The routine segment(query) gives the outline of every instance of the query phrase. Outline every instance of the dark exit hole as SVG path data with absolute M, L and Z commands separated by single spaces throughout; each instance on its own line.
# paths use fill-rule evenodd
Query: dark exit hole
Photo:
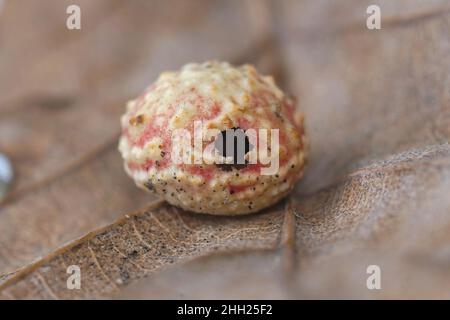
M 215 149 L 218 150 L 220 155 L 224 157 L 233 157 L 233 163 L 221 164 L 216 164 L 219 168 L 225 171 L 230 171 L 234 168 L 239 170 L 244 168 L 248 165 L 248 161 L 245 159 L 245 155 L 255 147 L 250 143 L 247 135 L 246 135 L 244 130 L 238 127 L 233 127 L 233 128 L 221 131 L 216 138 L 214 143 L 215 145 Z

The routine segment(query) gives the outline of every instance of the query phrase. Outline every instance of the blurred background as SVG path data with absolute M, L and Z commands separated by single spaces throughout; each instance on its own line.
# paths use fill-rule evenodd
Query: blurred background
M 347 174 L 374 160 L 415 148 L 447 143 L 450 135 L 450 43 L 449 2 L 411 0 L 374 1 L 382 7 L 382 30 L 370 30 L 366 28 L 367 8 L 373 1 L 357 0 L 210 1 L 76 0 L 6 1 L 0 6 L 0 151 L 9 158 L 14 170 L 14 180 L 3 179 L 10 189 L 0 204 L 0 273 L 5 277 L 14 270 L 59 246 L 150 202 L 152 197 L 137 189 L 124 173 L 117 147 L 117 139 L 120 133 L 119 118 L 125 109 L 126 101 L 136 96 L 163 71 L 179 69 L 185 63 L 215 59 L 228 61 L 234 64 L 252 63 L 264 74 L 273 74 L 279 87 L 298 98 L 299 107 L 304 111 L 311 144 L 310 165 L 294 196 L 300 199 L 334 183 Z M 76 3 L 81 9 L 81 30 L 66 29 L 66 7 Z

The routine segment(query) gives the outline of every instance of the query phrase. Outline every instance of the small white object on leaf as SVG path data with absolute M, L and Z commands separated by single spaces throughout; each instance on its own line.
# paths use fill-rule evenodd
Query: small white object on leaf
M 3 198 L 12 183 L 14 174 L 13 173 L 13 169 L 11 164 L 9 160 L 5 155 L 0 153 L 0 200 Z

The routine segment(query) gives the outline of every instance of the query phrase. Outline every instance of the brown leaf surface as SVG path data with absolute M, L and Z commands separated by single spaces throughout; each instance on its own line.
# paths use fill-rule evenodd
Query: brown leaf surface
M 299 201 L 284 209 L 281 205 L 259 214 L 235 218 L 215 217 L 187 213 L 160 202 L 147 210 L 122 218 L 110 226 L 88 235 L 21 271 L 0 287 L 4 298 L 78 298 L 107 297 L 118 293 L 120 287 L 161 269 L 168 269 L 126 289 L 120 297 L 163 298 L 189 297 L 244 298 L 286 298 L 322 297 L 326 291 L 333 297 L 339 289 L 343 295 L 355 298 L 361 294 L 371 296 L 365 287 L 365 269 L 372 260 L 386 267 L 384 274 L 389 287 L 378 296 L 391 297 L 450 297 L 443 281 L 448 274 L 448 263 L 445 259 L 445 241 L 448 237 L 450 201 L 446 195 L 450 186 L 450 146 L 443 145 L 401 154 L 353 173 L 336 185 Z M 67 265 L 78 264 L 83 272 L 83 285 L 81 290 L 67 290 Z M 403 267 L 417 275 L 414 279 L 398 278 L 398 272 Z M 424 284 L 429 286 L 431 282 L 439 285 L 432 291 L 421 291 Z M 430 267 L 440 271 L 423 277 Z M 401 290 L 404 285 L 409 285 L 408 293 Z M 179 265 L 172 268 L 165 268 L 171 264 Z M 233 289 L 227 290 L 228 286 L 238 285 Z M 186 266 L 179 263 L 192 261 Z M 316 281 L 326 276 L 327 280 Z
M 200 11 L 195 19 L 184 16 L 186 10 L 197 10 L 203 1 L 196 1 L 189 4 L 181 0 L 177 5 L 161 2 L 150 4 L 132 1 L 127 5 L 116 5 L 112 2 L 96 2 L 95 8 L 91 9 L 92 4 L 79 3 L 87 15 L 83 19 L 83 30 L 72 32 L 65 28 L 65 9 L 70 2 L 48 0 L 40 4 L 41 10 L 58 11 L 59 15 L 44 17 L 62 35 L 58 35 L 59 47 L 48 50 L 46 42 L 23 44 L 25 53 L 38 50 L 39 56 L 30 60 L 16 53 L 16 43 L 7 36 L 19 25 L 23 28 L 21 19 L 6 20 L 1 27 L 6 36 L 6 46 L 14 48 L 3 53 L 8 66 L 16 67 L 15 72 L 7 72 L 0 75 L 3 94 L 0 98 L 0 146 L 2 151 L 10 155 L 16 167 L 17 175 L 16 189 L 21 189 L 56 174 L 79 157 L 104 144 L 120 132 L 118 119 L 124 111 L 126 101 L 135 96 L 164 70 L 177 68 L 187 61 L 201 61 L 211 57 L 231 58 L 244 51 L 256 41 L 250 27 L 237 23 L 234 30 L 222 30 L 220 22 L 215 20 L 216 10 L 221 10 L 222 20 L 246 7 L 235 0 L 229 3 L 213 2 Z M 29 10 L 27 2 L 8 2 L 2 15 L 15 15 L 19 12 Z M 241 29 L 241 38 L 234 41 L 237 49 L 223 48 L 222 43 L 226 41 L 231 33 Z M 174 43 L 184 48 L 182 53 L 173 52 Z M 166 23 L 173 19 L 177 24 Z M 101 11 L 100 17 L 94 14 Z
M 447 145 L 406 153 L 355 172 L 343 181 L 314 195 L 299 199 L 297 206 L 296 225 L 296 247 L 280 246 L 271 250 L 256 250 L 214 255 L 176 266 L 129 286 L 120 294 L 119 298 L 158 298 L 231 299 L 242 298 L 246 299 L 263 298 L 267 299 L 306 298 L 408 298 L 412 299 L 425 298 L 449 299 L 449 277 L 448 232 L 450 225 L 450 200 L 446 195 L 450 187 L 450 149 Z M 369 291 L 366 287 L 366 267 L 372 264 L 380 265 L 382 272 L 382 290 Z M 292 250 L 290 255 L 286 255 L 286 250 Z
M 290 35 L 284 43 L 286 57 L 290 91 L 299 94 L 301 106 L 307 114 L 305 118 L 311 141 L 310 167 L 302 184 L 302 191 L 311 192 L 326 186 L 342 175 L 358 167 L 361 163 L 410 149 L 448 142 L 450 135 L 450 109 L 449 72 L 450 68 L 449 33 L 449 20 L 450 6 L 448 1 L 378 1 L 382 9 L 383 17 L 381 30 L 373 32 L 365 28 L 364 12 L 371 1 L 349 1 L 329 3 L 325 1 L 288 2 L 285 12 L 289 17 L 282 34 Z M 312 33 L 301 33 L 306 29 Z M 303 19 L 298 18 L 301 11 Z
M 5 58 L 15 66 L 34 48 L 39 59 L 28 59 L 23 70 L 13 74 L 18 87 L 2 73 L 0 83 L 6 94 L 0 98 L 0 148 L 11 156 L 19 174 L 15 191 L 0 206 L 0 283 L 0 298 L 97 298 L 102 297 L 183 298 L 448 298 L 450 257 L 447 247 L 450 224 L 450 149 L 448 142 L 450 135 L 450 8 L 447 1 L 380 1 L 383 16 L 382 31 L 370 31 L 365 28 L 365 10 L 370 1 L 209 2 L 203 11 L 204 1 L 172 5 L 135 2 L 86 4 L 86 30 L 76 35 L 58 26 L 58 8 L 44 27 L 21 26 L 46 39 L 43 43 L 21 33 L 17 39 L 7 33 Z M 126 217 L 48 254 L 57 247 L 148 203 L 150 198 L 135 188 L 123 172 L 114 144 L 118 131 L 117 119 L 126 101 L 165 69 L 174 69 L 186 61 L 198 61 L 213 57 L 255 63 L 263 70 L 273 72 L 280 83 L 299 98 L 312 144 L 309 169 L 290 200 L 259 214 L 237 218 L 199 216 L 160 204 Z M 366 268 L 371 263 L 382 267 L 382 291 L 366 290 Z M 73 263 L 82 268 L 82 290 L 68 290 L 66 268 Z M 20 10 L 20 3 L 7 2 L 4 16 Z M 2 30 L 12 28 L 16 20 L 9 18 L 1 23 Z M 196 11 L 195 17 L 186 17 L 186 10 Z
M 187 61 L 237 56 L 258 40 L 250 27 L 243 28 L 247 21 L 235 24 L 233 30 L 223 30 L 217 12 L 223 20 L 237 12 L 245 13 L 246 6 L 238 1 L 225 3 L 218 1 L 205 3 L 201 1 L 172 3 L 161 2 L 150 4 L 134 1 L 126 5 L 118 5 L 111 2 L 82 2 L 83 20 L 82 31 L 69 32 L 65 27 L 65 8 L 69 2 L 49 1 L 41 2 L 36 17 L 48 9 L 51 14 L 45 17 L 47 28 L 33 30 L 32 21 L 27 20 L 23 26 L 21 19 L 6 19 L 2 25 L 8 50 L 2 53 L 8 64 L 18 68 L 11 79 L 8 74 L 0 73 L 0 82 L 5 93 L 0 99 L 0 150 L 9 156 L 14 164 L 17 177 L 13 192 L 0 206 L 0 274 L 7 274 L 91 230 L 112 221 L 124 213 L 144 207 L 153 197 L 137 189 L 123 171 L 120 156 L 117 151 L 117 138 L 120 131 L 119 118 L 125 108 L 125 102 L 139 92 L 163 70 L 177 68 Z M 7 2 L 3 15 L 12 16 L 29 9 L 29 2 Z M 234 42 L 237 48 L 223 48 L 222 44 L 230 34 L 240 29 L 242 37 Z M 25 36 L 28 31 L 31 35 L 52 37 L 44 43 Z M 18 44 L 10 31 L 20 29 L 20 37 L 25 37 Z M 22 55 L 35 50 L 38 58 L 28 59 Z M 188 10 L 199 11 L 195 19 L 184 14 Z M 183 52 L 173 52 L 174 43 L 183 47 Z M 24 49 L 17 54 L 17 46 Z M 13 97 L 17 91 L 18 98 Z

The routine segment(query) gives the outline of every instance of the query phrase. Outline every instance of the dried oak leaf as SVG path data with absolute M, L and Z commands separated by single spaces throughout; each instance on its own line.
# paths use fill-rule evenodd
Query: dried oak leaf
M 120 188 L 125 181 L 119 161 L 107 147 L 104 158 L 88 159 L 70 174 L 49 182 L 46 186 L 2 206 L 0 214 L 0 269 L 5 272 L 0 278 L 0 298 L 85 298 L 118 297 L 162 298 L 171 297 L 262 298 L 359 297 L 378 298 L 448 298 L 450 256 L 447 247 L 450 224 L 450 166 L 448 141 L 450 137 L 450 39 L 450 9 L 447 1 L 380 1 L 384 16 L 382 30 L 369 32 L 361 18 L 371 1 L 348 1 L 333 3 L 326 1 L 285 1 L 263 5 L 250 4 L 250 15 L 260 31 L 252 39 L 262 39 L 255 63 L 276 71 L 291 92 L 299 96 L 312 144 L 310 167 L 304 179 L 288 202 L 252 216 L 233 218 L 198 216 L 158 203 L 147 209 L 125 217 L 106 227 L 91 233 L 15 272 L 13 267 L 22 266 L 64 242 L 79 236 L 82 231 L 136 203 L 125 198 L 114 199 L 117 194 L 134 195 L 132 187 Z M 368 291 L 366 285 L 366 267 L 371 264 L 379 265 L 382 270 L 382 291 Z M 72 264 L 80 265 L 82 272 L 82 290 L 68 290 L 66 268 Z M 118 90 L 118 99 L 126 95 L 121 82 L 109 81 L 102 89 Z M 116 72 L 124 80 L 145 77 L 140 73 L 126 72 L 128 65 Z M 88 170 L 97 170 L 96 166 L 105 167 L 96 184 Z M 154 48 L 137 52 L 142 59 L 138 65 L 145 68 L 145 58 Z M 125 6 L 117 15 L 122 18 L 121 11 L 137 14 L 141 11 Z M 119 54 L 105 61 L 121 61 Z M 82 193 L 71 199 L 67 191 Z M 205 13 L 205 19 L 199 26 L 208 22 L 210 13 Z M 110 192 L 109 180 L 118 188 Z M 78 210 L 83 213 L 78 221 L 75 216 Z M 79 183 L 71 187 L 71 177 Z M 86 224 L 92 214 L 94 222 Z M 100 88 L 103 81 L 94 81 Z M 37 223 L 41 216 L 46 223 Z M 30 78 L 29 86 L 36 82 Z

